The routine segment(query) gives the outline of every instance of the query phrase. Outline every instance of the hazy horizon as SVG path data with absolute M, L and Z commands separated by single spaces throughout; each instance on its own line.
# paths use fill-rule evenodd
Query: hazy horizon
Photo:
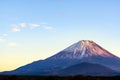
M 120 36 L 119 38 L 120 32 L 120 1 L 118 0 L 83 0 L 31 0 L 19 0 L 21 1 L 13 0 L 4 0 L 0 1 L 0 23 L 1 21 L 0 28 L 0 71 L 5 71 L 12 70 L 26 64 L 42 59 L 44 59 L 53 55 L 71 45 L 81 40 L 92 40 L 107 50 L 115 55 L 120 57 Z

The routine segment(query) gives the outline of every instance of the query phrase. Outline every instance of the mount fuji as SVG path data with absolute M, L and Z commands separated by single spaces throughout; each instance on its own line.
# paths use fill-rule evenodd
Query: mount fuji
M 82 59 L 90 57 L 98 57 L 96 56 L 103 57 L 107 57 L 111 58 L 109 57 L 119 58 L 117 57 L 106 50 L 104 49 L 94 42 L 89 40 L 83 40 L 81 41 L 80 41 L 74 44 L 67 48 L 55 55 L 49 58 L 50 59 Z
M 8 71 L 0 73 L 0 74 L 7 75 L 52 75 L 57 73 L 55 72 L 64 71 L 66 68 L 68 71 L 69 67 L 79 64 L 84 63 L 84 62 L 87 63 L 91 64 L 90 67 L 93 64 L 98 64 L 100 65 L 99 67 L 98 69 L 107 70 L 107 72 L 109 72 L 108 70 L 110 70 L 112 76 L 112 73 L 111 71 L 118 73 L 116 72 L 120 72 L 120 58 L 114 55 L 103 48 L 94 42 L 89 40 L 84 40 L 80 41 L 63 50 L 56 54 L 50 57 L 45 59 L 46 60 L 42 60 L 36 61 L 34 62 L 23 66 L 11 71 Z M 103 67 L 100 68 L 100 67 L 101 66 Z M 107 67 L 109 69 L 106 69 Z M 101 71 L 100 75 L 102 73 Z M 105 69 L 103 69 L 104 67 Z

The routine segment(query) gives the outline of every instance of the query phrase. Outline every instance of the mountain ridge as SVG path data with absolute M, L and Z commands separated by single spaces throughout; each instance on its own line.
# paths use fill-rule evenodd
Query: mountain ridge
M 59 54 L 56 54 L 51 57 L 48 57 L 53 59 L 54 58 L 58 59 L 61 58 L 66 58 L 64 59 L 69 58 L 71 59 L 72 58 L 76 59 L 80 59 L 84 57 L 93 56 L 97 56 L 110 57 L 114 57 L 112 56 L 118 57 L 114 55 L 100 46 L 93 41 L 91 40 L 82 40 L 80 41 L 79 41 L 76 43 L 70 46 L 59 52 Z M 63 55 L 62 53 L 63 51 Z

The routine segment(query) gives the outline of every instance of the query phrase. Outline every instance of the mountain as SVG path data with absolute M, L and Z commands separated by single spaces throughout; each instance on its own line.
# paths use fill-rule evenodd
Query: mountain
M 94 42 L 89 40 L 84 40 L 80 41 L 63 50 L 56 54 L 44 60 L 41 60 L 33 62 L 29 64 L 23 66 L 11 71 L 6 72 L 2 72 L 1 74 L 12 75 L 51 75 L 51 72 L 55 72 L 61 70 L 62 70 L 73 65 L 83 63 L 83 62 L 99 64 L 107 67 L 117 71 L 120 71 L 120 58 L 116 56 L 104 49 L 100 46 Z
M 85 58 L 94 57 L 99 57 L 110 58 L 114 58 L 119 60 L 120 58 L 119 58 L 106 50 L 94 42 L 92 41 L 87 40 L 84 40 L 80 41 L 74 44 L 67 48 L 55 55 L 47 59 L 79 59 L 80 60 Z
M 52 59 L 81 59 L 87 57 L 97 56 L 106 57 L 117 57 L 115 56 L 106 50 L 104 49 L 94 42 L 89 40 L 83 40 L 81 41 L 80 41 L 74 44 L 67 48 L 55 55 L 49 58 Z
M 79 60 L 79 63 L 86 62 L 92 63 L 96 63 L 99 64 L 104 65 L 113 69 L 113 70 L 120 71 L 120 58 L 114 55 L 103 48 L 94 42 L 89 40 L 83 40 L 81 41 L 80 41 L 76 43 L 65 49 L 57 54 L 52 56 L 53 57 L 47 58 L 50 60 L 57 60 L 70 59 L 68 60 L 72 59 L 76 59 Z
M 75 75 L 83 75 L 96 76 L 113 76 L 119 74 L 117 72 L 109 68 L 99 64 L 96 64 L 84 62 L 83 63 L 77 64 L 64 69 L 57 72 L 56 71 L 56 75 L 70 76 L 70 75 L 74 76 Z

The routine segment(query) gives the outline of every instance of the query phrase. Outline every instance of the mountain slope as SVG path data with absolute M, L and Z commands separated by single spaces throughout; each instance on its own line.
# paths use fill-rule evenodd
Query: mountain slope
M 117 57 L 101 47 L 99 45 L 92 41 L 87 40 L 84 40 L 80 41 L 63 50 L 56 54 L 44 60 L 35 61 L 35 62 L 28 64 L 24 66 L 18 68 L 12 71 L 7 72 L 3 72 L 2 74 L 13 75 L 50 75 L 51 72 L 53 72 L 64 69 L 73 65 L 82 63 L 83 62 L 93 63 L 103 65 L 117 71 L 120 71 L 120 58 Z
M 52 59 L 81 59 L 87 57 L 95 56 L 108 57 L 116 57 L 116 56 L 112 54 L 103 48 L 99 46 L 99 45 L 92 41 L 88 40 L 84 40 L 80 41 L 74 44 L 67 48 L 55 55 L 49 58 Z
M 83 40 L 81 41 L 80 41 L 74 44 L 60 52 L 55 55 L 52 55 L 54 56 L 48 58 L 48 60 L 49 60 L 53 59 L 52 60 L 71 59 L 78 59 L 79 61 L 79 63 L 84 62 L 96 63 L 99 64 L 104 65 L 118 71 L 120 71 L 120 58 L 114 55 L 103 48 L 94 42 L 89 40 Z
M 92 75 L 97 76 L 99 76 L 97 75 L 102 76 L 111 76 L 119 74 L 115 71 L 109 68 L 99 64 L 97 64 L 82 62 L 84 63 L 74 65 L 64 69 L 57 72 L 56 71 L 57 75 L 71 76 L 69 75 L 89 75 L 94 76 Z

